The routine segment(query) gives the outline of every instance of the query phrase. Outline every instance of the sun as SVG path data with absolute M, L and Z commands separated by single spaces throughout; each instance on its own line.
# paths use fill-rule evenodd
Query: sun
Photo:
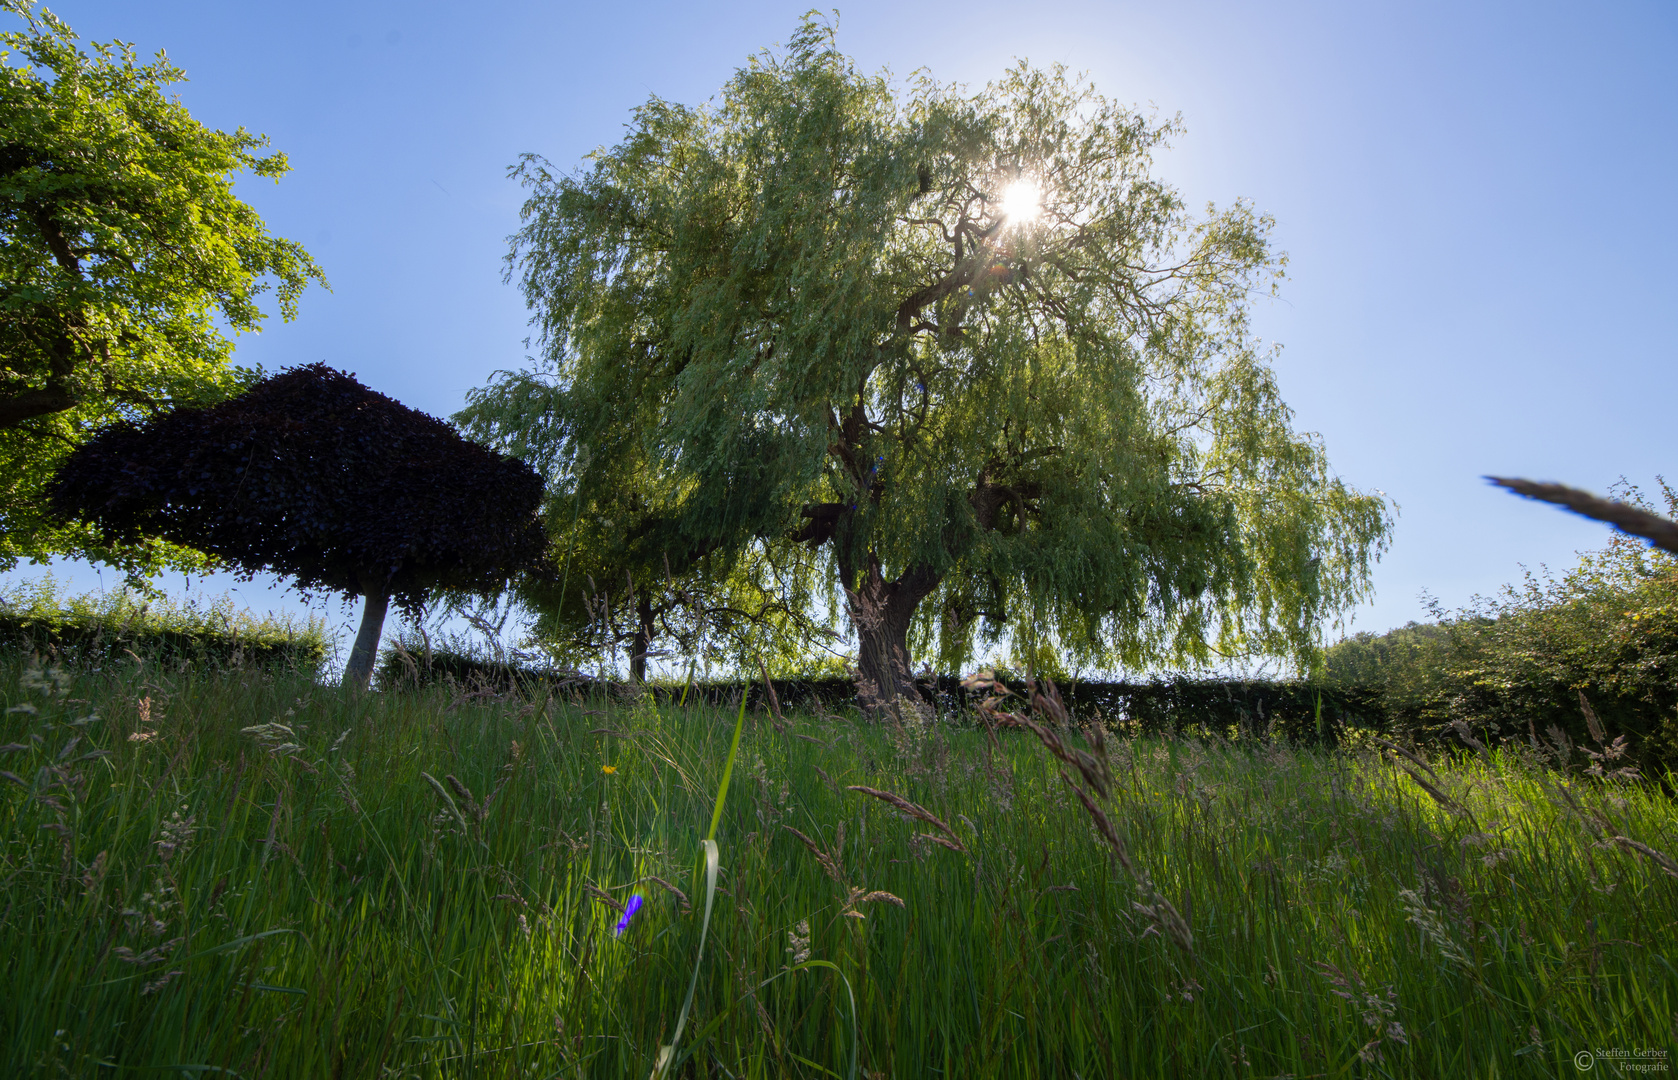
M 1037 218 L 1042 213 L 1041 192 L 1036 182 L 1026 177 L 1021 177 L 1008 186 L 1004 191 L 1001 202 L 1002 215 L 1010 224 L 1026 224 Z

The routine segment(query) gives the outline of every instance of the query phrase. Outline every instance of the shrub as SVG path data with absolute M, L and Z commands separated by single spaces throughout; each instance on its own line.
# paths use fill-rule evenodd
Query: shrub
M 1578 566 L 1561 576 L 1529 573 L 1523 582 L 1428 625 L 1412 624 L 1381 635 L 1358 634 L 1327 649 L 1326 682 L 1336 689 L 1358 687 L 1372 693 L 1393 732 L 1417 740 L 1448 739 L 1451 722 L 1462 721 L 1491 739 L 1551 739 L 1552 728 L 1574 744 L 1594 744 L 1580 696 L 1602 721 L 1608 740 L 1628 736 L 1637 766 L 1656 778 L 1678 765 L 1678 560 L 1618 533 L 1604 550 L 1583 555 Z

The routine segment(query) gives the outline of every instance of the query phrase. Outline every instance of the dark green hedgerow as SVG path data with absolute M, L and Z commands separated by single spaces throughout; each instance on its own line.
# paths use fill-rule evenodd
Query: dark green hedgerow
M 1346 726 L 1384 731 L 1385 705 L 1379 690 L 1355 686 L 1326 686 L 1304 680 L 1226 679 L 1177 677 L 1143 681 L 1068 680 L 1058 688 L 1074 714 L 1135 733 L 1180 734 L 1188 732 L 1280 735 L 1302 743 L 1335 745 Z M 593 678 L 574 672 L 552 672 L 447 648 L 424 649 L 423 644 L 403 639 L 383 654 L 376 675 L 377 686 L 388 691 L 449 683 L 462 689 L 524 692 L 560 691 L 605 692 L 620 696 L 635 692 L 628 683 Z M 723 679 L 649 684 L 649 690 L 660 701 L 683 698 L 713 706 L 738 702 L 743 694 L 750 709 L 769 708 L 769 695 L 762 680 Z M 856 684 L 848 679 L 795 677 L 772 679 L 776 706 L 844 710 L 856 702 Z M 944 714 L 966 715 L 972 703 L 958 676 L 942 675 L 917 678 L 921 692 Z M 1008 684 L 1022 689 L 1023 681 L 1008 679 Z

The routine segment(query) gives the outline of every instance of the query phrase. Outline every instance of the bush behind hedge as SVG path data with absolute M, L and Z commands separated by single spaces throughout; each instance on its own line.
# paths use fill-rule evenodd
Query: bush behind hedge
M 1579 567 L 1558 579 L 1530 574 L 1523 585 L 1430 624 L 1412 624 L 1381 635 L 1359 634 L 1326 650 L 1325 681 L 1333 687 L 1370 693 L 1377 699 L 1384 725 L 1401 737 L 1420 742 L 1455 742 L 1450 723 L 1463 720 L 1489 741 L 1551 739 L 1552 728 L 1576 746 L 1595 746 L 1580 695 L 1601 721 L 1609 741 L 1625 736 L 1638 767 L 1655 778 L 1678 766 L 1678 566 L 1663 556 L 1613 545 L 1606 551 L 1585 556 Z

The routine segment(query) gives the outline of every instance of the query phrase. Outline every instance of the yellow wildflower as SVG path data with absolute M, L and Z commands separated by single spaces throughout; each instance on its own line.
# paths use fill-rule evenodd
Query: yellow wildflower
M 617 770 L 615 766 L 610 765 L 602 766 L 602 772 L 607 775 L 611 775 L 615 774 Z

